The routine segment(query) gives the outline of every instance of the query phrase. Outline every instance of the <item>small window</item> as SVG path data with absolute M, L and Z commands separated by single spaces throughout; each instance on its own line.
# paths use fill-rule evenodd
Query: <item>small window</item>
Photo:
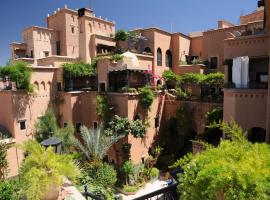
M 48 57 L 49 56 L 49 52 L 48 51 L 44 51 L 44 57 Z
M 166 53 L 166 67 L 170 67 L 171 69 L 172 65 L 172 54 L 170 50 L 167 50 Z
M 26 121 L 25 120 L 23 121 L 18 122 L 20 123 L 20 130 L 25 130 L 26 128 Z
M 56 44 L 56 53 L 57 55 L 61 55 L 61 48 L 60 41 L 57 41 Z
M 63 125 L 64 128 L 68 126 L 68 123 L 64 122 Z
M 32 49 L 30 52 L 30 57 L 33 58 L 34 58 L 34 54 Z
M 159 126 L 159 118 L 157 116 L 155 119 L 155 128 L 158 128 Z
M 76 33 L 75 32 L 75 27 L 72 26 L 71 29 L 72 34 Z
M 57 85 L 57 89 L 58 91 L 62 91 L 62 89 L 61 82 L 58 82 Z
M 100 86 L 100 92 L 105 92 L 106 90 L 105 83 L 101 83 L 99 84 Z
M 162 52 L 160 48 L 158 48 L 157 53 L 157 66 L 162 66 Z
M 96 122 L 93 122 L 93 129 L 97 129 L 98 127 L 98 122 L 94 121 Z
M 78 122 L 80 123 L 76 123 L 75 129 L 76 127 L 76 133 L 79 133 L 80 131 L 80 129 L 82 125 L 82 123 Z
M 212 69 L 216 69 L 218 66 L 218 57 L 211 57 L 210 60 L 210 68 Z
M 146 163 L 145 162 L 145 158 L 143 156 L 141 159 L 142 164 Z

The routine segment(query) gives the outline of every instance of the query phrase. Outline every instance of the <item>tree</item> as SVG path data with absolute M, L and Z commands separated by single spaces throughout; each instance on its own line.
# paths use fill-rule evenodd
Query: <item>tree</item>
M 69 124 L 66 127 L 62 128 L 58 128 L 54 136 L 62 141 L 61 145 L 62 149 L 62 152 L 66 153 L 70 153 L 73 152 L 75 143 L 74 140 L 74 129 L 73 125 Z
M 129 178 L 128 180 L 129 175 L 133 174 L 134 170 L 134 165 L 130 159 L 129 161 L 127 161 L 123 164 L 122 169 L 123 173 L 124 172 L 126 179 L 126 185 L 130 184 L 129 183 Z
M 179 179 L 180 183 L 178 189 L 181 194 L 181 199 L 195 200 L 200 199 L 209 199 L 242 200 L 246 199 L 259 200 L 270 199 L 270 149 L 268 144 L 253 144 L 246 141 L 244 130 L 234 122 L 228 123 L 223 123 L 220 124 L 214 123 L 212 127 L 219 127 L 231 140 L 222 140 L 218 147 L 208 147 L 207 150 L 194 156 L 184 157 L 185 160 L 181 159 L 175 164 L 175 167 L 183 167 L 184 173 L 179 175 Z
M 1 68 L 0 69 L 0 76 L 1 78 L 5 78 L 7 76 L 13 81 L 17 84 L 16 85 L 17 89 L 24 89 L 28 91 L 29 93 L 33 93 L 34 92 L 34 88 L 32 84 L 30 82 L 32 71 L 32 70 L 26 62 L 8 62 L 7 65 Z
M 8 146 L 4 143 L 0 141 L 0 180 L 4 180 L 7 172 L 8 170 L 7 152 Z
M 91 161 L 94 160 L 98 160 L 100 161 L 106 156 L 107 152 L 112 145 L 118 141 L 124 136 L 122 135 L 118 136 L 114 135 L 109 136 L 105 135 L 104 131 L 104 127 L 102 123 L 99 128 L 95 129 L 88 129 L 87 127 L 83 126 L 82 126 L 80 131 L 81 141 L 77 139 L 75 139 L 76 146 L 80 149 L 87 159 Z
M 38 200 L 42 198 L 48 191 L 52 186 L 57 187 L 63 184 L 63 176 L 74 182 L 80 173 L 80 171 L 76 163 L 73 161 L 71 156 L 63 154 L 61 155 L 55 154 L 53 148 L 50 147 L 46 149 L 34 140 L 23 143 L 22 145 L 18 146 L 28 154 L 28 155 L 24 160 L 20 168 L 20 173 L 22 180 L 22 184 L 21 184 L 23 191 L 26 196 L 28 200 Z

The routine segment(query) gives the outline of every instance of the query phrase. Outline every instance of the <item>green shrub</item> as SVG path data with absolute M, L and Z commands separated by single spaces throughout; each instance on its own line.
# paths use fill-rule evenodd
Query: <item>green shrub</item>
M 0 200 L 12 200 L 13 198 L 13 194 L 14 196 L 13 192 L 14 188 L 13 185 L 10 184 L 6 181 L 1 181 L 0 184 Z
M 130 125 L 131 123 L 128 118 L 123 118 L 117 115 L 115 115 L 115 117 L 113 121 L 109 122 L 109 129 L 108 127 L 107 132 L 111 133 L 112 134 L 114 133 L 118 135 L 125 135 L 127 136 L 130 132 Z M 108 131 L 108 129 L 110 130 L 112 131 Z
M 128 186 L 129 182 L 129 178 L 128 177 L 134 173 L 134 165 L 132 161 L 130 160 L 128 161 L 126 161 L 123 165 L 121 169 L 124 174 L 125 174 L 126 178 L 126 183 Z
M 155 179 L 158 178 L 159 174 L 159 170 L 156 168 L 151 168 L 150 171 L 150 175 L 151 179 Z
M 218 73 L 212 73 L 208 74 L 202 79 L 201 84 L 204 85 L 214 87 L 222 87 L 224 84 L 224 74 L 220 72 L 216 72 Z
M 131 129 L 130 132 L 135 138 L 143 138 L 145 135 L 145 128 L 143 123 L 142 120 L 139 119 L 135 120 L 132 124 L 131 122 L 130 129 Z
M 20 168 L 20 175 L 22 182 L 22 189 L 28 200 L 37 200 L 41 199 L 48 190 L 50 186 L 54 185 L 55 187 L 59 186 L 63 184 L 63 176 L 74 182 L 80 172 L 76 164 L 69 155 L 59 155 L 55 154 L 53 148 L 48 148 L 46 149 L 35 141 L 29 141 L 20 146 L 28 155 L 24 160 Z
M 96 63 L 94 62 L 91 63 L 93 64 L 89 64 L 82 62 L 78 62 L 76 63 L 67 63 L 63 64 L 63 69 L 65 78 L 66 77 L 78 77 L 95 76 L 96 74 Z
M 188 100 L 190 97 L 191 96 L 180 88 L 176 88 L 175 92 L 176 96 L 177 99 L 180 100 Z
M 121 87 L 121 92 L 125 92 L 128 93 L 126 92 L 131 93 L 136 93 L 137 91 L 137 89 L 135 88 L 131 88 L 127 86 L 126 86 L 122 88 Z
M 137 186 L 136 185 L 134 186 L 128 185 L 124 185 L 123 187 L 123 191 L 129 193 L 134 193 L 136 192 L 141 188 Z
M 7 144 L 0 142 L 0 181 L 5 179 L 6 176 L 8 171 L 8 168 L 7 153 L 8 148 Z
M 173 81 L 171 80 L 175 81 L 178 81 L 180 77 L 177 75 L 171 70 L 167 70 L 163 72 L 162 76 L 166 82 L 169 81 Z
M 117 61 L 116 62 L 122 59 L 124 57 L 120 54 L 116 54 L 112 55 L 112 57 L 113 61 Z
M 150 110 L 151 106 L 153 103 L 155 97 L 155 93 L 154 92 L 150 86 L 146 86 L 144 87 L 139 89 L 139 102 L 142 106 L 144 109 L 149 110 Z
M 40 142 L 47 139 L 51 137 L 55 134 L 57 133 L 58 126 L 57 124 L 57 120 L 52 110 L 48 109 L 44 114 L 44 115 L 40 117 L 35 125 L 35 133 L 34 135 L 37 141 Z
M 21 62 L 12 62 L 7 65 L 1 68 L 0 69 L 0 76 L 1 78 L 5 78 L 7 76 L 13 81 L 17 84 L 16 85 L 17 89 L 22 89 L 26 90 L 30 93 L 32 93 L 34 92 L 34 88 L 30 81 L 32 73 L 32 68 L 27 64 L 29 63 Z
M 96 108 L 96 112 L 98 116 L 101 120 L 104 120 L 106 114 L 108 110 L 108 102 L 106 98 L 106 97 L 99 95 L 97 95 L 96 98 L 96 102 L 97 106 Z
M 115 39 L 117 42 L 120 41 L 127 41 L 128 39 L 128 32 L 122 29 L 120 30 L 118 30 L 115 35 Z
M 256 144 L 249 143 L 246 139 L 243 129 L 233 122 L 229 124 L 225 123 L 214 125 L 220 128 L 227 135 L 231 137 L 231 140 L 222 140 L 219 146 L 215 148 L 209 148 L 205 151 L 192 157 L 188 160 L 182 163 L 178 161 L 181 165 L 177 166 L 184 168 L 184 173 L 179 175 L 179 179 L 180 183 L 178 189 L 181 194 L 181 199 L 185 200 L 210 199 L 217 199 L 217 195 L 221 199 L 229 200 L 238 199 L 252 199 L 257 200 L 270 199 L 270 190 L 269 186 L 270 182 L 270 152 L 269 145 L 256 143 Z

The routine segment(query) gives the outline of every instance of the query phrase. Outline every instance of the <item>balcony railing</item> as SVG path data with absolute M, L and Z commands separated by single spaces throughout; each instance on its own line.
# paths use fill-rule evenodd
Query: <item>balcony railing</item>
M 236 86 L 233 82 L 229 82 L 224 84 L 224 88 L 229 89 L 268 89 L 268 83 L 260 82 L 251 82 L 247 85 L 238 85 L 236 88 Z

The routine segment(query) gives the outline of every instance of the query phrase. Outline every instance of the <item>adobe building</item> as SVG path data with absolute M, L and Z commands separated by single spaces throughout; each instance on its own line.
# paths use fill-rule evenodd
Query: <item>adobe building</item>
M 205 124 L 204 115 L 214 107 L 220 107 L 223 103 L 179 102 L 166 93 L 156 90 L 157 95 L 147 116 L 139 103 L 139 95 L 135 93 L 121 92 L 122 87 L 139 88 L 148 84 L 155 86 L 164 83 L 162 73 L 166 70 L 172 70 L 177 74 L 192 73 L 207 73 L 219 71 L 225 72 L 227 82 L 231 82 L 230 64 L 236 56 L 249 56 L 253 59 L 251 68 L 255 69 L 252 73 L 261 72 L 264 77 L 268 74 L 269 38 L 263 27 L 263 16 L 261 10 L 250 15 L 241 17 L 241 25 L 234 25 L 225 21 L 219 21 L 217 29 L 203 32 L 192 33 L 188 36 L 181 33 L 172 33 L 156 28 L 139 29 L 133 30 L 138 36 L 138 41 L 133 43 L 125 42 L 120 43 L 123 52 L 121 61 L 115 62 L 106 58 L 99 60 L 97 64 L 97 76 L 86 79 L 71 80 L 65 80 L 62 67 L 64 63 L 74 63 L 82 60 L 90 64 L 95 57 L 113 54 L 116 50 L 115 31 L 115 23 L 95 16 L 91 9 L 81 9 L 77 11 L 70 9 L 66 6 L 47 16 L 47 27 L 32 26 L 22 31 L 23 43 L 11 43 L 12 60 L 28 62 L 33 70 L 31 81 L 35 86 L 36 90 L 34 95 L 29 95 L 24 91 L 17 90 L 15 85 L 7 79 L 0 82 L 0 137 L 8 138 L 6 141 L 12 144 L 19 143 L 33 138 L 34 126 L 37 120 L 49 107 L 55 111 L 60 126 L 64 127 L 67 123 L 73 124 L 77 133 L 81 125 L 85 125 L 89 128 L 97 127 L 100 123 L 96 112 L 96 95 L 105 93 L 116 114 L 131 120 L 140 119 L 144 121 L 149 118 L 150 126 L 146 131 L 146 135 L 142 140 L 129 136 L 121 140 L 109 150 L 109 161 L 119 165 L 123 162 L 122 144 L 128 142 L 132 144 L 131 151 L 131 158 L 136 164 L 142 162 L 147 158 L 149 149 L 154 147 L 160 132 L 162 121 L 174 117 L 176 108 L 188 104 L 194 108 L 197 117 L 194 129 L 198 134 L 203 132 Z M 260 127 L 266 129 L 266 117 L 268 89 L 251 89 L 225 88 L 224 93 L 224 118 L 227 122 L 232 118 L 247 130 L 253 127 Z M 17 174 L 23 155 L 17 148 L 11 147 L 8 151 L 8 158 L 11 177 Z M 84 91 L 90 81 L 92 90 Z M 193 63 L 194 59 L 198 58 L 199 62 Z M 260 87 L 265 87 L 265 83 L 260 84 Z M 255 117 L 248 117 L 251 112 Z M 257 81 L 257 74 L 253 78 Z
M 262 27 L 251 30 L 255 27 L 251 25 L 247 31 L 250 34 L 237 34 L 225 39 L 223 43 L 224 57 L 225 80 L 226 84 L 224 90 L 224 120 L 229 121 L 233 119 L 242 126 L 247 133 L 248 139 L 253 142 L 261 142 L 265 141 L 269 142 L 269 94 L 268 90 L 269 78 L 269 30 L 268 26 L 269 22 L 269 1 L 259 1 L 259 5 L 264 7 L 266 5 L 265 10 L 260 10 L 257 12 L 242 18 L 244 22 L 257 19 L 264 16 L 263 12 L 265 12 L 266 19 L 260 23 L 262 23 Z

